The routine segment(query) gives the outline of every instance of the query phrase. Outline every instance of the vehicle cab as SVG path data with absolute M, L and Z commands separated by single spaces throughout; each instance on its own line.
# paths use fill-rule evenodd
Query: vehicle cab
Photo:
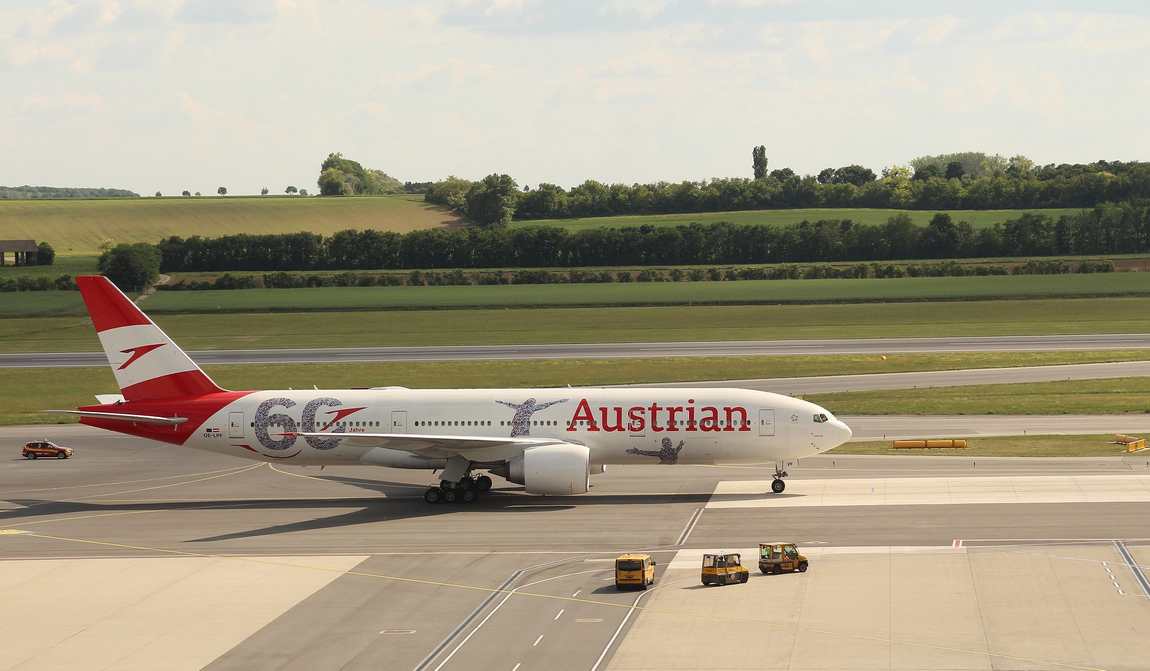
M 760 543 L 759 548 L 759 568 L 762 574 L 788 572 L 806 572 L 808 565 L 808 559 L 799 552 L 795 544 L 791 543 Z
M 618 557 L 615 562 L 615 585 L 618 590 L 627 587 L 636 587 L 644 590 L 655 582 L 655 571 L 656 561 L 648 554 L 625 554 Z
M 66 459 L 73 455 L 73 449 L 67 447 L 59 446 L 49 441 L 42 440 L 40 441 L 32 441 L 25 444 L 22 450 L 22 456 L 27 459 L 49 458 Z
M 704 554 L 703 558 L 701 579 L 703 585 L 725 585 L 735 583 L 746 583 L 749 577 L 749 571 L 741 565 L 741 555 L 737 553 L 725 553 L 723 554 Z

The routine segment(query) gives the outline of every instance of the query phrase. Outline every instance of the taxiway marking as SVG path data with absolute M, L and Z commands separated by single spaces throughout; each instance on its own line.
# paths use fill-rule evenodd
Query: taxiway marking
M 701 507 L 695 510 L 675 543 L 676 546 L 680 546 L 686 543 L 689 537 L 699 520 L 705 508 Z
M 627 609 L 627 614 L 592 670 L 596 671 L 631 614 L 636 611 L 650 609 L 639 605 L 639 601 L 650 592 L 642 592 L 631 605 L 591 599 L 582 599 L 539 593 L 518 591 L 525 587 L 568 575 L 557 576 L 527 584 L 512 590 L 389 575 L 357 570 L 341 571 L 324 567 L 303 565 L 257 557 L 232 555 L 223 555 L 132 545 L 87 539 L 54 536 L 30 532 L 30 537 L 179 556 L 226 558 L 268 565 L 283 566 L 375 578 L 397 582 L 484 592 L 492 594 L 505 594 L 502 605 L 512 596 L 523 596 Z M 1056 667 L 1081 671 L 1105 671 L 1098 668 L 995 652 L 984 649 L 978 650 L 870 635 L 824 629 L 820 627 L 805 627 L 804 631 L 853 640 L 860 640 L 932 650 L 993 657 L 1039 666 Z M 788 623 L 746 616 L 739 618 L 724 618 L 736 622 L 753 621 L 759 626 L 776 628 L 791 627 Z M 590 573 L 596 571 L 584 571 L 578 573 Z

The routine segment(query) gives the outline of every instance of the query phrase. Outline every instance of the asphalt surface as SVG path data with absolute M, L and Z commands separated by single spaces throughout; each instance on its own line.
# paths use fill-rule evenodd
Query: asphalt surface
M 653 551 L 663 570 L 678 550 L 751 547 L 768 536 L 822 547 L 948 545 L 959 538 L 1016 542 L 1020 539 L 1145 539 L 1148 503 L 996 504 L 777 509 L 734 508 L 703 511 L 720 482 L 768 479 L 770 467 L 618 467 L 593 478 L 592 493 L 579 497 L 532 497 L 499 480 L 494 493 L 471 507 L 427 506 L 420 497 L 430 473 L 376 468 L 306 468 L 275 465 L 161 445 L 75 425 L 60 427 L 11 427 L 0 430 L 0 529 L 22 533 L 0 533 L 0 560 L 52 561 L 61 558 L 217 557 L 244 558 L 339 555 L 365 556 L 362 562 L 221 653 L 208 669 L 396 668 L 419 669 L 605 668 L 633 625 L 630 615 L 638 594 L 613 590 L 609 559 L 624 550 Z M 824 457 L 807 459 L 792 469 L 786 496 L 802 496 L 804 479 L 1102 475 L 1125 476 L 1146 471 L 1120 459 L 979 459 L 977 470 L 963 457 Z M 18 459 L 13 445 L 46 435 L 78 447 L 77 457 L 67 461 Z M 56 617 L 67 622 L 66 607 Z
M 612 343 L 468 346 L 206 350 L 188 352 L 200 364 L 324 363 L 386 361 L 426 361 L 591 358 L 644 358 L 682 356 L 756 356 L 953 352 L 1109 350 L 1150 348 L 1150 333 L 1078 335 L 959 337 L 749 341 Z M 0 354 L 0 367 L 81 367 L 107 364 L 100 352 Z
M 779 378 L 739 379 L 732 380 L 652 383 L 627 386 L 650 387 L 733 387 L 766 391 L 798 396 L 819 393 L 877 390 L 1065 381 L 1135 377 L 1150 375 L 1150 361 L 1121 362 L 957 370 Z

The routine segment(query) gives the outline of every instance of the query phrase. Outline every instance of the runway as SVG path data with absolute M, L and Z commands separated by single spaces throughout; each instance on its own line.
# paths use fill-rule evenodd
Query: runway
M 266 464 L 127 438 L 74 426 L 2 428 L 0 441 L 9 451 L 0 461 L 0 563 L 0 618 L 7 643 L 0 647 L 0 669 L 103 668 L 315 669 L 684 669 L 705 667 L 786 669 L 835 668 L 1137 668 L 1150 652 L 1150 598 L 1138 581 L 1149 561 L 1150 470 L 1118 459 L 978 459 L 941 457 L 819 457 L 793 467 L 784 495 L 766 494 L 770 467 L 617 467 L 592 478 L 592 493 L 579 497 L 532 497 L 499 480 L 496 492 L 472 507 L 426 506 L 420 496 L 430 473 L 364 467 L 306 468 Z M 705 550 L 743 550 L 751 568 L 758 541 L 792 540 L 811 555 L 811 571 L 800 576 L 753 576 L 746 586 L 698 588 L 698 559 Z M 616 592 L 609 562 L 619 551 L 651 551 L 659 563 L 657 584 L 649 592 Z M 10 446 L 43 435 L 77 446 L 77 457 L 67 461 L 18 460 Z
M 1150 334 L 1119 334 L 914 338 L 685 342 L 637 342 L 633 343 L 399 347 L 206 350 L 188 352 L 201 364 L 324 363 L 387 361 L 430 361 L 588 358 L 648 358 L 686 356 L 770 356 L 898 353 L 1108 350 L 1150 349 Z M 0 354 L 0 367 L 77 367 L 105 365 L 106 361 L 100 352 Z

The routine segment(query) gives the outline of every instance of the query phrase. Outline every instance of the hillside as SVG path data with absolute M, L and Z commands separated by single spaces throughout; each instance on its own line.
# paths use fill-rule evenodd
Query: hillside
M 778 209 L 616 216 L 558 219 L 520 220 L 513 222 L 512 227 L 540 226 L 554 226 L 575 230 L 598 227 L 651 226 L 673 226 L 682 224 L 728 222 L 738 224 L 784 225 L 804 221 L 850 219 L 858 223 L 873 225 L 885 223 L 889 217 L 902 213 L 909 215 L 916 224 L 925 226 L 937 211 L 857 208 L 808 208 L 804 209 Z M 1044 213 L 1053 217 L 1074 213 L 1077 209 L 1037 209 L 1033 210 L 939 210 L 949 212 L 955 221 L 967 221 L 977 229 L 1018 217 L 1023 212 Z
M 80 200 L 0 201 L 0 239 L 33 239 L 50 242 L 61 255 L 95 255 L 103 242 L 156 242 L 170 235 L 211 237 L 239 233 L 281 233 L 307 231 L 328 234 L 345 229 L 377 229 L 401 232 L 452 224 L 460 221 L 454 214 L 416 199 L 404 197 L 306 198 L 300 197 L 213 197 L 187 198 L 174 197 L 122 200 Z

